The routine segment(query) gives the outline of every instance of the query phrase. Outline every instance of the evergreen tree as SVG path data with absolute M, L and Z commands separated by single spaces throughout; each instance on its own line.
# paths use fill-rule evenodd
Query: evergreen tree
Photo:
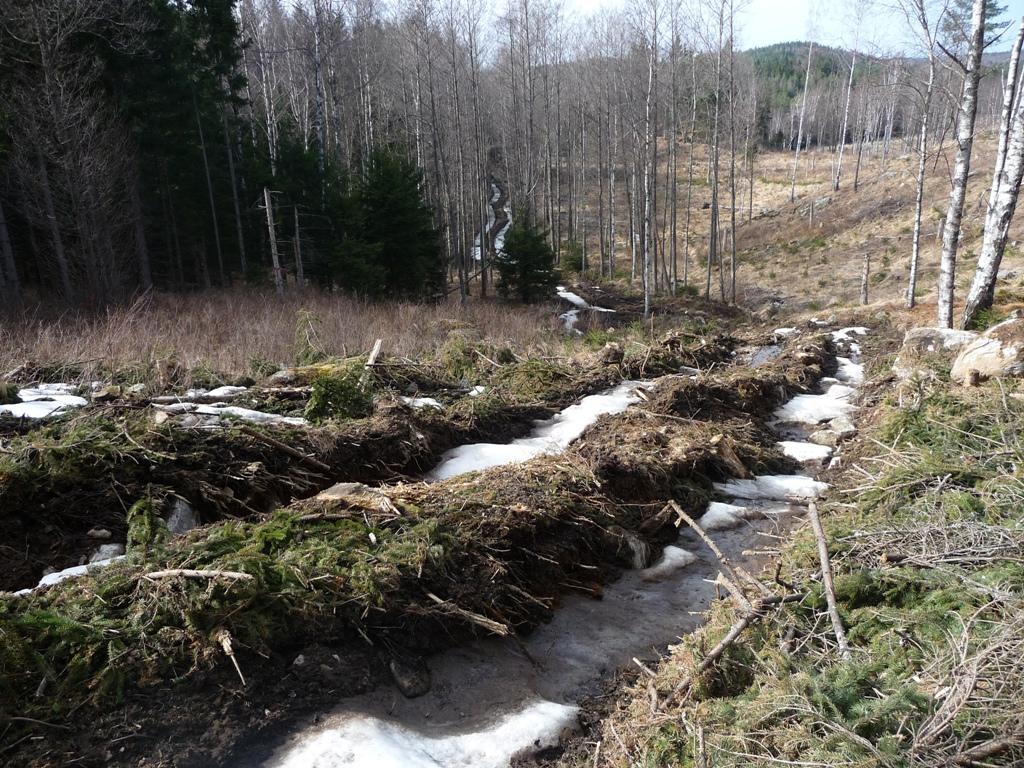
M 339 284 L 361 289 L 372 295 L 391 295 L 416 298 L 437 297 L 444 289 L 445 265 L 438 234 L 433 225 L 431 209 L 424 197 L 421 173 L 406 156 L 393 148 L 378 148 L 371 153 L 365 175 L 358 184 L 356 192 L 357 219 L 354 236 L 341 246 L 338 266 L 344 270 L 336 275 Z
M 551 296 L 559 277 L 554 265 L 554 254 L 548 243 L 547 233 L 534 224 L 531 217 L 525 212 L 519 212 L 505 237 L 504 250 L 495 256 L 494 265 L 500 276 L 498 291 L 504 297 L 514 296 L 525 302 L 541 301 Z

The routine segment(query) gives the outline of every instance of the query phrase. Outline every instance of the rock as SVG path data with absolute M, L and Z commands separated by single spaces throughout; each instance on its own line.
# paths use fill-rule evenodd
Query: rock
M 112 535 L 109 530 L 101 528 L 92 528 L 86 533 L 87 537 L 95 539 L 106 540 L 110 539 Z
M 165 411 L 159 410 L 153 411 L 153 420 L 154 424 L 159 425 L 163 424 L 170 419 L 170 414 Z
M 104 402 L 114 400 L 122 396 L 122 388 L 117 385 L 105 385 L 94 391 L 91 395 L 91 399 L 95 402 Z
M 976 340 L 978 336 L 976 332 L 932 327 L 913 328 L 906 333 L 902 346 L 893 365 L 893 370 L 899 378 L 908 378 L 916 373 L 932 374 L 928 358 L 933 357 L 952 359 L 955 354 Z
M 273 386 L 281 386 L 295 383 L 299 378 L 295 371 L 290 369 L 282 369 L 269 376 L 267 383 Z
M 125 545 L 118 543 L 104 544 L 97 548 L 90 556 L 88 562 L 93 563 L 104 560 L 108 560 L 125 554 Z
M 604 365 L 618 365 L 623 361 L 624 353 L 619 344 L 615 342 L 607 342 L 599 354 L 599 361 Z
M 990 328 L 962 349 L 953 364 L 950 375 L 953 380 L 960 383 L 971 384 L 991 378 L 1018 377 L 1024 375 L 1024 319 L 1013 317 Z
M 173 535 L 181 535 L 198 526 L 198 520 L 194 510 L 188 502 L 180 497 L 174 497 L 171 508 L 166 520 L 168 531 Z
M 828 429 L 824 429 L 813 432 L 808 438 L 810 442 L 820 445 L 831 447 L 837 447 L 839 435 L 833 431 Z
M 431 686 L 431 674 L 423 659 L 404 659 L 392 658 L 389 662 L 389 670 L 396 685 L 404 696 L 408 698 L 414 698 L 423 695 L 429 691 Z
M 829 421 L 829 428 L 837 434 L 841 438 L 851 437 L 857 433 L 857 428 L 847 416 L 841 415 Z
M 306 663 L 306 659 L 303 654 L 299 654 L 293 661 L 293 667 L 303 667 Z

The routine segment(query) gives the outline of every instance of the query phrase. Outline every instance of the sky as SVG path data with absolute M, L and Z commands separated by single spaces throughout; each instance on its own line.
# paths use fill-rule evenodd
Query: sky
M 845 0 L 737 0 L 737 32 L 739 47 L 746 49 L 782 42 L 808 39 L 812 8 L 814 21 L 814 38 L 817 42 L 837 47 L 853 47 L 855 22 L 848 8 L 854 4 Z M 903 13 L 894 9 L 896 0 L 874 0 L 862 27 L 859 49 L 870 52 L 891 53 L 912 50 L 913 44 Z M 584 14 L 605 7 L 621 7 L 624 0 L 567 0 L 569 11 Z M 1006 33 L 1012 38 L 1024 12 L 1024 0 L 1001 0 L 1007 6 L 1006 19 L 1016 19 L 1013 32 Z M 1012 40 L 997 45 L 997 50 L 1007 50 Z

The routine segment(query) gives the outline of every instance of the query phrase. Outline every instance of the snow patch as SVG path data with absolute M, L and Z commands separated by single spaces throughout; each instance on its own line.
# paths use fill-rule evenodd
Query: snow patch
M 567 290 L 563 287 L 559 286 L 556 290 L 556 295 L 564 300 L 569 302 L 579 309 L 584 309 L 590 306 L 587 301 L 577 294 Z
M 121 555 L 107 559 L 103 559 L 83 565 L 74 566 L 52 573 L 43 576 L 35 587 L 18 590 L 12 594 L 20 596 L 29 594 L 35 591 L 67 580 L 85 575 L 91 570 L 101 568 L 125 559 L 125 555 Z
M 280 424 L 294 426 L 303 426 L 307 425 L 306 419 L 299 417 L 290 417 L 253 410 L 236 406 L 214 405 L 200 405 L 194 408 L 194 412 L 203 415 L 213 415 L 237 419 L 253 423 L 266 424 Z
M 811 442 L 793 441 L 781 441 L 777 443 L 785 455 L 800 462 L 821 461 L 830 456 L 833 450 L 830 446 L 816 444 Z
M 853 335 L 863 336 L 868 334 L 868 328 L 861 326 L 853 326 L 844 328 L 831 332 L 831 337 L 834 342 L 848 342 L 853 341 Z
M 428 407 L 443 410 L 443 405 L 436 399 L 428 397 L 408 397 L 404 396 L 400 398 L 402 402 L 416 409 Z
M 680 547 L 673 545 L 669 545 L 664 548 L 661 558 L 652 566 L 640 571 L 641 578 L 645 581 L 656 581 L 668 576 L 698 560 L 697 555 Z
M 633 392 L 642 382 L 627 381 L 604 393 L 583 397 L 580 402 L 565 409 L 550 419 L 539 421 L 529 437 L 521 438 L 506 444 L 481 443 L 463 445 L 450 450 L 443 455 L 441 463 L 429 473 L 428 480 L 439 480 L 465 473 L 511 463 L 520 463 L 542 454 L 556 454 L 561 452 L 602 415 L 620 413 L 640 398 Z
M 559 744 L 563 731 L 577 728 L 578 707 L 540 700 L 528 704 L 518 711 L 504 715 L 488 727 L 469 733 L 455 733 L 443 736 L 427 736 L 396 723 L 365 715 L 351 715 L 339 726 L 328 729 L 302 741 L 273 765 L 280 768 L 507 768 L 512 758 L 520 754 L 531 754 Z
M 811 394 L 797 395 L 776 410 L 774 414 L 777 423 L 793 423 L 816 424 L 849 414 L 857 408 L 847 400 L 853 392 L 853 388 L 841 384 L 831 385 L 824 394 L 815 395 Z
M 0 405 L 0 414 L 6 414 L 18 418 L 42 419 L 59 414 L 70 408 L 87 406 L 87 400 L 72 393 L 78 389 L 75 385 L 60 383 L 45 383 L 19 390 L 18 397 L 23 402 Z
M 745 507 L 721 502 L 711 502 L 699 522 L 704 529 L 710 531 L 723 530 L 739 526 L 743 521 L 747 511 Z
M 836 377 L 839 381 L 854 385 L 860 385 L 864 380 L 864 365 L 859 363 L 854 362 L 851 358 L 837 356 L 838 368 Z
M 791 499 L 810 500 L 816 499 L 828 488 L 827 484 L 802 475 L 768 475 L 747 479 L 735 479 L 722 483 L 714 483 L 715 489 L 724 494 L 744 499 L 786 501 Z

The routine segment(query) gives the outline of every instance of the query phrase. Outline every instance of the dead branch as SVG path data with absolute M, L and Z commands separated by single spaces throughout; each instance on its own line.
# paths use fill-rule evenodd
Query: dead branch
M 811 502 L 808 507 L 809 518 L 816 538 L 823 583 L 829 613 L 840 652 L 844 660 L 849 660 L 851 656 L 851 650 L 839 612 L 835 595 L 833 578 L 826 539 L 815 502 Z
M 426 592 L 427 597 L 439 605 L 445 608 L 448 612 L 459 616 L 486 629 L 495 634 L 502 636 L 508 636 L 512 634 L 510 628 L 506 625 L 460 607 L 448 601 L 442 599 L 430 592 Z
M 144 578 L 155 580 L 179 577 L 190 579 L 205 579 L 226 578 L 238 581 L 254 581 L 254 576 L 244 572 L 221 570 L 206 570 L 184 569 L 178 568 L 155 571 L 145 574 Z
M 325 474 L 329 475 L 332 471 L 331 467 L 327 464 L 296 449 L 272 437 L 247 426 L 241 426 L 240 431 L 249 436 L 278 450 Z

